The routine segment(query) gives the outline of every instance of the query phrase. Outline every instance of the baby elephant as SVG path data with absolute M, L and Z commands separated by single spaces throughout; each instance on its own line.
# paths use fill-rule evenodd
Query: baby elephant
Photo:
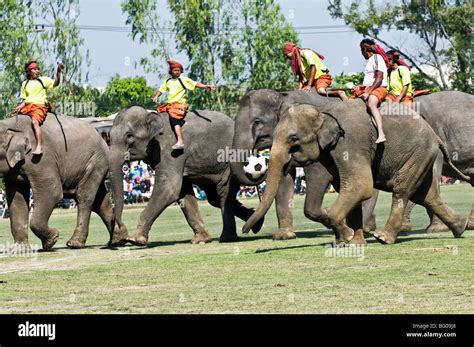
M 335 232 L 338 243 L 366 243 L 363 236 L 361 202 L 371 197 L 373 188 L 393 192 L 391 213 L 383 231 L 379 232 L 374 235 L 380 243 L 394 244 L 401 228 L 403 214 L 409 199 L 425 207 L 439 217 L 450 229 L 456 237 L 460 237 L 466 227 L 468 219 L 456 213 L 440 199 L 438 182 L 433 177 L 433 165 L 440 150 L 451 167 L 465 180 L 470 179 L 460 172 L 451 162 L 445 146 L 429 125 L 420 116 L 410 109 L 392 104 L 383 115 L 383 124 L 387 139 L 385 143 L 375 145 L 376 129 L 371 123 L 364 104 L 360 99 L 319 108 L 308 104 L 283 105 L 281 109 L 281 119 L 275 130 L 267 179 L 267 186 L 260 206 L 243 227 L 243 232 L 248 232 L 249 228 L 266 213 L 275 197 L 280 180 L 290 163 L 299 166 L 305 166 L 318 161 L 334 176 L 333 184 L 340 195 L 326 214 L 331 227 Z
M 55 206 L 64 197 L 77 199 L 77 224 L 73 234 L 67 243 L 69 248 L 83 248 L 88 235 L 91 210 L 98 213 L 111 235 L 114 227 L 114 216 L 104 182 L 108 170 L 107 155 L 108 149 L 106 144 L 93 127 L 77 118 L 49 114 L 42 126 L 43 138 L 43 152 L 41 156 L 31 154 L 36 145 L 29 117 L 20 115 L 17 123 L 14 118 L 0 121 L 0 176 L 4 177 L 7 199 L 10 211 L 11 230 L 16 246 L 24 247 L 28 245 L 29 196 L 31 187 L 35 204 L 30 222 L 30 226 L 35 235 L 40 239 L 44 250 L 50 250 L 57 241 L 59 235 L 58 230 L 48 227 L 48 221 Z M 123 231 L 116 228 L 116 234 L 120 238 Z

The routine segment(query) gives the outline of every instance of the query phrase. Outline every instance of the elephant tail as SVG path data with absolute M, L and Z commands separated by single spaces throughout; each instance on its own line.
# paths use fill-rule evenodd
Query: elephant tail
M 450 156 L 445 143 L 438 137 L 438 146 L 441 151 L 443 154 L 444 158 L 448 164 L 459 176 L 461 178 L 465 181 L 470 182 L 470 177 L 464 174 L 455 166 L 451 160 Z

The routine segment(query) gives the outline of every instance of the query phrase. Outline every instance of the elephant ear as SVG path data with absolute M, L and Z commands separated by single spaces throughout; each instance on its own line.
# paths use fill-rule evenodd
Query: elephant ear
M 154 137 L 163 133 L 163 130 L 164 126 L 162 118 L 155 112 L 151 112 L 147 114 L 146 122 L 147 128 L 149 132 L 150 139 L 154 138 Z
M 15 129 L 7 129 L 6 152 L 6 158 L 8 163 L 11 168 L 15 167 L 19 162 L 25 159 L 25 155 L 32 149 L 28 138 L 22 131 Z
M 317 139 L 319 144 L 322 149 L 326 149 L 326 148 L 335 146 L 341 136 L 344 136 L 344 131 L 340 126 L 338 122 L 334 117 L 334 116 L 329 113 L 325 112 L 320 112 L 320 116 L 322 117 L 322 124 L 317 133 Z

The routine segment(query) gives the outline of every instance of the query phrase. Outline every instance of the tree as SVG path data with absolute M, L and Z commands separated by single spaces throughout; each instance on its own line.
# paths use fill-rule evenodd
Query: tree
M 138 40 L 140 43 L 154 45 L 156 48 L 151 49 L 150 57 L 143 57 L 139 60 L 139 64 L 143 67 L 146 72 L 158 74 L 161 77 L 165 76 L 162 70 L 163 64 L 158 63 L 161 59 L 169 60 L 171 55 L 168 43 L 165 38 L 166 33 L 164 28 L 161 24 L 161 20 L 157 13 L 157 4 L 156 0 L 125 0 L 121 2 L 122 12 L 127 15 L 126 24 L 131 25 L 131 31 L 130 35 L 133 40 Z
M 134 105 L 139 105 L 148 108 L 154 108 L 152 100 L 154 93 L 154 88 L 147 86 L 146 79 L 142 76 L 131 78 L 133 77 L 120 78 L 120 75 L 114 75 L 109 81 L 103 93 L 98 99 L 97 103 L 100 114 L 108 114 L 117 112 L 122 108 Z
M 2 66 L 0 74 L 0 91 L 3 102 L 0 117 L 7 117 L 13 108 L 17 104 L 21 83 L 25 79 L 24 70 L 24 64 L 31 59 L 39 61 L 45 74 L 53 76 L 57 61 L 62 61 L 66 66 L 65 76 L 67 82 L 79 84 L 82 80 L 82 58 L 81 49 L 83 41 L 79 34 L 79 30 L 76 23 L 79 12 L 79 0 L 32 0 L 26 1 L 0 0 L 1 15 L 0 32 L 0 59 Z M 70 88 L 62 90 L 64 98 L 73 92 Z M 56 94 L 61 94 L 61 89 Z M 88 52 L 85 57 L 88 59 Z
M 341 18 L 358 32 L 382 43 L 391 49 L 397 49 L 423 77 L 442 89 L 449 89 L 449 79 L 452 78 L 452 86 L 461 90 L 472 93 L 472 62 L 473 56 L 472 33 L 473 3 L 469 0 L 401 0 L 398 4 L 386 3 L 381 7 L 377 7 L 374 0 L 369 0 L 364 7 L 360 1 L 353 1 L 348 7 L 342 7 L 342 0 L 329 0 L 329 12 L 335 18 Z M 418 36 L 423 47 L 419 52 L 410 52 L 389 42 L 381 36 L 381 30 L 406 30 Z M 425 66 L 430 66 L 438 72 L 439 80 L 427 72 Z M 446 64 L 452 67 L 452 77 L 446 69 Z
M 29 25 L 32 21 L 33 15 L 32 11 L 24 4 L 15 0 L 0 0 L 0 7 L 2 10 L 0 13 L 0 61 L 1 65 L 0 80 L 0 92 L 2 99 L 0 118 L 8 117 L 11 111 L 17 102 L 17 96 L 19 92 L 21 83 L 24 79 L 24 65 L 36 50 L 34 36 L 36 35 L 33 27 Z

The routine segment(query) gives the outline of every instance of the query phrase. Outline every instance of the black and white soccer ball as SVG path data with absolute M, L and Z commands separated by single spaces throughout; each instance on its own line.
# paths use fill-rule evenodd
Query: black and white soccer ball
M 259 154 L 258 153 L 255 157 L 254 155 L 248 157 L 246 162 L 244 164 L 244 171 L 247 177 L 251 179 L 256 180 L 261 177 L 265 174 L 268 168 L 268 158 Z

